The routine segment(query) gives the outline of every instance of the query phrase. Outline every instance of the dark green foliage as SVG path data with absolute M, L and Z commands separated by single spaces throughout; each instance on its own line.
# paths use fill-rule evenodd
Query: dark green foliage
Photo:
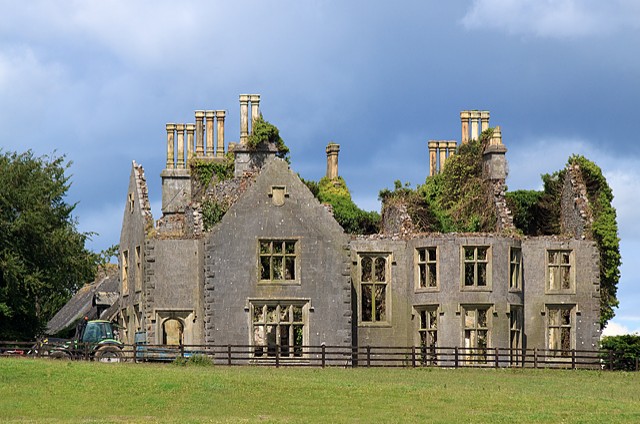
M 278 150 L 277 156 L 288 161 L 289 155 L 289 149 L 285 144 L 282 138 L 280 137 L 278 128 L 264 119 L 261 113 L 259 117 L 252 125 L 252 131 L 247 140 L 247 144 L 250 148 L 255 149 L 261 144 L 274 144 Z
M 298 175 L 300 179 L 307 187 L 316 198 L 318 197 L 319 191 L 320 190 L 318 182 L 317 182 L 310 180 L 306 180 L 303 178 L 298 174 Z
M 449 158 L 440 174 L 432 177 L 428 177 L 424 185 L 419 187 L 418 191 L 426 203 L 429 215 L 433 221 L 429 223 L 429 228 L 433 231 L 448 232 L 493 232 L 496 228 L 496 213 L 491 194 L 491 188 L 489 184 L 483 177 L 482 165 L 483 161 L 482 154 L 492 134 L 492 129 L 488 129 L 481 134 L 479 140 L 473 140 L 458 147 L 456 154 Z
M 543 192 L 532 190 L 520 190 L 506 193 L 506 197 L 507 205 L 512 213 L 513 217 L 514 225 L 524 233 L 529 235 L 536 234 L 540 225 L 539 216 L 538 205 L 542 196 Z
M 591 209 L 593 221 L 589 234 L 597 244 L 600 256 L 601 316 L 600 321 L 603 327 L 614 315 L 614 309 L 619 303 L 616 296 L 620 272 L 621 258 L 619 250 L 619 241 L 615 210 L 612 205 L 613 195 L 611 189 L 598 166 L 582 156 L 576 155 L 569 158 L 569 165 L 578 165 L 587 190 L 587 195 Z M 543 191 L 519 191 L 507 194 L 508 204 L 514 215 L 514 224 L 527 235 L 547 235 L 560 234 L 561 193 L 567 169 L 555 173 L 542 175 L 544 186 Z
M 438 231 L 441 227 L 439 219 L 434 213 L 427 202 L 418 190 L 411 189 L 409 183 L 402 184 L 398 179 L 394 183 L 394 191 L 386 189 L 380 190 L 379 197 L 385 207 L 393 206 L 396 203 L 400 203 L 406 206 L 406 209 L 414 225 L 416 231 L 421 232 L 434 231 Z
M 352 201 L 349 191 L 343 179 L 339 177 L 335 180 L 330 180 L 324 176 L 317 185 L 318 191 L 317 197 L 320 202 L 330 204 L 333 208 L 334 217 L 347 233 L 356 234 L 374 234 L 379 232 L 380 216 L 377 212 L 368 212 L 361 209 Z
M 628 335 L 610 336 L 606 336 L 601 339 L 601 349 L 613 351 L 613 368 L 617 370 L 636 371 L 636 359 L 640 357 L 640 335 L 636 335 L 626 334 Z M 603 358 L 605 368 L 609 368 L 610 364 L 609 365 L 610 358 L 608 353 L 604 353 Z
M 209 231 L 213 226 L 219 222 L 229 209 L 229 205 L 225 204 L 222 204 L 210 199 L 208 199 L 202 202 L 202 214 L 204 229 L 205 231 Z
M 41 332 L 47 322 L 84 283 L 93 280 L 98 260 L 97 255 L 87 250 L 85 244 L 88 234 L 78 232 L 72 215 L 75 205 L 67 204 L 64 199 L 70 186 L 69 179 L 64 173 L 69 166 L 64 157 L 34 157 L 32 151 L 24 153 L 0 153 L 0 339 L 32 339 Z
M 216 176 L 218 181 L 228 180 L 234 177 L 234 158 L 233 154 L 227 153 L 223 162 L 218 162 L 194 158 L 189 161 L 189 165 L 192 173 L 199 183 L 204 187 L 211 183 L 214 175 Z
M 603 327 L 615 314 L 613 308 L 618 306 L 619 302 L 616 296 L 620 272 L 621 258 L 619 248 L 619 241 L 615 207 L 612 206 L 613 196 L 612 191 L 598 166 L 582 156 L 576 155 L 569 159 L 570 164 L 579 164 L 587 190 L 587 195 L 593 212 L 593 223 L 591 229 L 592 236 L 598 246 L 600 255 L 601 317 L 601 323 Z
M 111 263 L 111 258 L 118 258 L 119 254 L 119 246 L 118 244 L 112 245 L 106 249 L 102 250 L 98 255 L 97 261 L 99 266 L 106 268 L 107 264 Z

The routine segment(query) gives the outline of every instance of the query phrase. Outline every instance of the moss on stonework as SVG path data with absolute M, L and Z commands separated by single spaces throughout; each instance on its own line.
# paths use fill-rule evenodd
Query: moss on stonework
M 203 225 L 205 231 L 208 231 L 220 221 L 229 209 L 229 204 L 221 203 L 211 199 L 206 199 L 208 200 L 203 201 L 201 208 L 202 213 Z
M 205 187 L 210 184 L 214 176 L 216 176 L 218 181 L 222 181 L 230 179 L 234 177 L 234 170 L 235 166 L 233 154 L 229 152 L 225 156 L 222 162 L 198 158 L 192 158 L 189 162 L 191 173 L 201 186 Z

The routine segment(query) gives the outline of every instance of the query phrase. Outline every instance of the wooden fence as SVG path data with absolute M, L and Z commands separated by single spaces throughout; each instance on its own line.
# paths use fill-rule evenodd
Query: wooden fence
M 639 371 L 639 358 L 628 352 L 608 350 L 560 350 L 532 349 L 443 347 L 343 346 L 288 346 L 212 345 L 149 345 L 145 344 L 125 345 L 116 356 L 101 357 L 96 345 L 78 344 L 73 349 L 59 344 L 45 344 L 29 342 L 0 342 L 0 356 L 54 357 L 81 360 L 129 361 L 134 362 L 161 361 L 169 362 L 181 358 L 188 359 L 198 355 L 204 355 L 214 364 L 232 366 L 252 365 L 265 366 L 354 367 L 436 367 L 459 368 L 464 367 L 597 369 Z

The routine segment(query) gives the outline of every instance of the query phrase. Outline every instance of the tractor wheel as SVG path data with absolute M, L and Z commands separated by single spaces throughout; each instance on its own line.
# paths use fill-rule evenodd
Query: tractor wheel
M 70 360 L 71 358 L 70 354 L 66 352 L 62 351 L 54 351 L 49 354 L 49 358 L 51 359 L 58 360 Z
M 121 350 L 117 347 L 113 346 L 102 346 L 95 352 L 95 357 L 96 361 L 113 363 L 114 362 L 122 362 L 122 354 Z

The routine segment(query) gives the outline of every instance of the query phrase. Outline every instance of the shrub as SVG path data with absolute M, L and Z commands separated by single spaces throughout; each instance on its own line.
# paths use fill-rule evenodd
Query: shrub
M 606 336 L 601 339 L 601 349 L 613 351 L 613 368 L 617 370 L 636 371 L 636 359 L 640 357 L 640 335 L 628 335 L 610 336 Z M 606 368 L 610 368 L 610 358 L 608 353 L 603 353 L 603 359 Z
M 173 362 L 174 365 L 179 366 L 213 366 L 214 364 L 212 358 L 204 354 L 194 354 L 188 357 L 177 357 Z

